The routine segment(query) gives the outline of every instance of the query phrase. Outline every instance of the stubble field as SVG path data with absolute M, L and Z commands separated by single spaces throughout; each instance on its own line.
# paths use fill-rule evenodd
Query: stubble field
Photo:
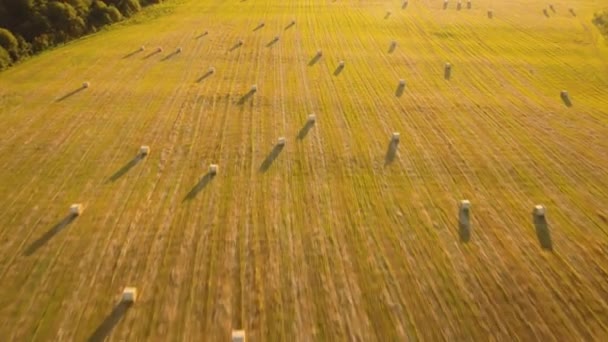
M 250 341 L 544 340 L 606 340 L 608 330 L 608 47 L 590 22 L 593 12 L 605 6 L 601 0 L 553 1 L 553 13 L 542 0 L 473 1 L 471 9 L 440 1 L 410 0 L 405 9 L 399 1 L 174 0 L 150 9 L 126 23 L 37 56 L 0 74 L 0 334 L 7 341 L 93 340 L 138 341 L 228 341 L 232 329 L 245 329 Z M 465 198 L 471 201 L 471 236 L 459 229 L 458 203 Z M 139 300 L 127 310 L 117 304 L 124 286 L 137 286 Z M 546 227 L 536 226 L 531 213 L 536 203 L 546 206 Z M 68 216 L 71 203 L 82 203 L 86 209 L 77 219 Z M 150 145 L 149 156 L 137 156 L 140 145 Z M 560 98 L 560 90 L 569 91 L 571 107 Z M 444 79 L 444 63 L 453 65 L 450 79 Z M 219 166 L 216 176 L 206 174 L 211 163 Z M 391 143 L 391 133 L 400 132 L 399 144 Z M 309 113 L 317 115 L 315 124 L 306 124 Z M 279 136 L 287 139 L 284 147 L 276 146 Z

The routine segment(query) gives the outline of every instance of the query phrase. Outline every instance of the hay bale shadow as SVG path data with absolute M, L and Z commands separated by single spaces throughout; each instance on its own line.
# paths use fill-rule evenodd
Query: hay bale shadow
M 86 86 L 82 86 L 70 92 L 65 94 L 56 100 L 56 102 L 60 102 L 65 100 L 74 95 L 88 88 L 84 87 Z
M 549 7 L 553 13 L 556 13 L 556 11 L 553 5 L 551 4 L 550 3 Z
M 251 90 L 245 94 L 241 97 L 237 103 L 238 105 L 242 105 L 254 95 L 256 91 L 252 90 Z
M 335 70 L 333 74 L 335 76 L 336 76 L 340 75 L 344 68 L 344 66 L 340 65 L 335 69 Z
M 562 93 L 560 96 L 564 104 L 568 107 L 572 107 L 572 103 L 570 98 L 569 95 L 565 94 Z
M 307 121 L 307 122 L 300 130 L 297 136 L 298 141 L 299 140 L 303 140 L 307 135 L 310 130 L 311 130 L 315 123 L 314 121 Z
M 185 196 L 183 201 L 191 200 L 195 198 L 197 195 L 199 193 L 211 182 L 214 177 L 214 174 L 212 174 L 208 172 L 208 173 L 203 176 L 199 181 L 189 192 L 186 196 Z
M 284 145 L 282 145 L 276 144 L 261 165 L 259 169 L 259 171 L 263 173 L 267 171 L 271 166 L 276 159 L 280 154 L 284 147 Z
M 540 216 L 533 213 L 533 220 L 535 227 L 536 233 L 540 246 L 545 250 L 549 251 L 553 251 L 553 246 L 550 232 L 549 227 L 547 220 L 545 216 Z
M 212 75 L 214 73 L 211 71 L 207 71 L 206 73 L 201 76 L 201 77 L 196 80 L 197 83 L 200 83 L 201 82 Z
M 471 237 L 470 216 L 470 211 L 467 209 L 463 210 L 459 210 L 459 217 L 458 221 L 459 235 L 460 241 L 463 243 L 467 243 L 469 242 Z
M 199 39 L 204 37 L 208 35 L 208 32 L 205 32 L 195 37 L 195 39 Z
M 388 53 L 391 54 L 395 51 L 396 47 L 396 44 L 392 43 L 391 43 L 390 47 L 389 45 Z
M 391 12 L 387 12 L 384 17 L 384 19 L 388 19 L 391 15 Z
M 148 59 L 156 55 L 161 53 L 161 51 L 159 51 L 158 49 L 154 51 L 143 57 L 143 59 Z
M 263 24 L 260 24 L 253 29 L 253 32 L 255 32 L 259 30 L 265 26 L 265 24 L 261 23 Z
M 229 49 L 229 52 L 231 52 L 237 49 L 243 45 L 242 43 L 238 42 Z
M 292 22 L 291 23 L 287 25 L 284 29 L 285 30 L 287 30 L 296 25 L 294 24 L 296 23 Z
M 321 55 L 317 53 L 313 58 L 309 61 L 308 66 L 312 66 L 314 65 L 320 60 L 321 56 Z
M 445 11 L 448 7 L 448 2 L 447 1 L 443 3 L 443 8 Z
M 451 68 L 445 68 L 444 73 L 444 79 L 446 80 L 450 80 L 451 76 Z
M 546 18 L 549 18 L 549 14 L 547 10 L 548 9 L 543 9 L 543 13 Z
M 398 85 L 395 91 L 395 96 L 397 97 L 401 97 L 403 94 L 405 89 L 405 85 L 399 84 Z
M 406 9 L 408 5 L 408 1 L 405 1 L 402 5 L 401 9 L 402 7 L 402 9 Z
M 124 175 L 131 169 L 139 163 L 144 157 L 142 154 L 139 154 L 131 160 L 111 176 L 110 175 L 109 181 L 114 182 L 121 178 Z
M 576 17 L 577 16 L 575 12 L 571 7 L 569 10 L 569 12 L 570 12 L 572 16 Z
M 175 51 L 167 55 L 163 58 L 162 57 L 161 61 L 166 61 L 174 57 L 180 53 L 178 50 Z
M 123 318 L 126 314 L 128 310 L 132 305 L 132 303 L 121 302 L 121 303 L 116 304 L 112 311 L 97 328 L 87 340 L 89 342 L 101 342 L 106 340 L 113 330 Z
M 267 48 L 271 47 L 277 43 L 280 40 L 276 38 L 272 38 L 274 39 L 272 40 L 267 44 L 266 45 Z
M 72 214 L 69 214 L 61 220 L 52 227 L 44 234 L 36 240 L 30 244 L 24 253 L 25 256 L 30 256 L 36 252 L 36 251 L 43 246 L 55 236 L 70 225 L 74 221 L 77 216 Z
M 385 166 L 391 164 L 394 160 L 396 157 L 397 149 L 399 144 L 399 140 L 395 140 L 393 139 L 389 142 L 388 147 L 385 156 Z
M 131 57 L 142 52 L 143 51 L 140 47 L 140 49 L 138 49 L 123 56 L 122 59 L 126 59 Z
M 457 4 L 457 9 L 459 12 L 462 8 L 462 5 L 459 1 Z

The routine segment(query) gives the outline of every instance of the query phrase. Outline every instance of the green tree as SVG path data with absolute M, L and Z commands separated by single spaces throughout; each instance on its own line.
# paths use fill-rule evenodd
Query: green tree
M 8 52 L 2 47 L 0 45 L 0 70 L 4 69 L 8 67 L 12 64 L 11 59 Z

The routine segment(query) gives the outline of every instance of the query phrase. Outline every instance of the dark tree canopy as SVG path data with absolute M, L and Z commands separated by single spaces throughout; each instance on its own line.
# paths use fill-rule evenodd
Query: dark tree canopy
M 23 58 L 52 46 L 66 42 L 97 30 L 104 26 L 117 22 L 140 11 L 143 6 L 159 3 L 163 0 L 0 0 L 0 71 Z

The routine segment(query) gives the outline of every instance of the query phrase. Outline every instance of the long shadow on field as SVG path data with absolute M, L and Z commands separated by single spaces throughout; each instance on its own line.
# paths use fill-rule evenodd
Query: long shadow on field
M 285 30 L 287 30 L 294 26 L 295 26 L 295 22 L 291 22 L 291 23 L 287 25 L 284 29 Z
M 388 19 L 391 15 L 391 12 L 387 12 L 384 18 L 384 19 Z
M 312 66 L 314 65 L 320 60 L 321 56 L 321 55 L 317 53 L 313 58 L 309 61 L 308 66 Z
M 87 340 L 89 342 L 100 342 L 105 341 L 112 331 L 118 324 L 123 318 L 132 304 L 130 303 L 120 302 L 122 303 L 117 304 L 112 311 L 97 328 Z
M 196 82 L 199 83 L 201 82 L 212 75 L 213 73 L 212 71 L 208 71 L 198 79 L 197 80 Z
M 535 227 L 537 237 L 539 241 L 540 245 L 544 250 L 553 251 L 553 246 L 548 223 L 545 216 L 538 216 L 533 213 L 533 220 Z
M 124 175 L 141 161 L 144 157 L 142 154 L 139 154 L 131 160 L 115 173 L 108 179 L 112 182 L 116 181 Z
M 68 216 L 64 217 L 61 221 L 56 224 L 43 235 L 31 244 L 28 247 L 24 253 L 24 255 L 29 256 L 33 254 L 40 248 L 43 246 L 55 236 L 72 223 L 77 216 L 70 214 Z
M 60 102 L 65 100 L 70 97 L 86 89 L 86 87 L 82 86 L 64 95 L 56 100 L 56 102 Z
M 122 59 L 126 59 L 135 55 L 142 52 L 143 51 L 140 47 L 140 49 L 138 49 L 127 54 L 122 57 Z
M 183 201 L 191 200 L 195 198 L 199 192 L 200 192 L 210 183 L 214 176 L 214 175 L 210 173 L 206 173 L 199 181 L 190 191 L 185 197 Z
M 260 24 L 253 29 L 253 32 L 257 31 L 264 27 L 265 25 L 266 24 L 262 23 Z
M 236 44 L 232 46 L 229 50 L 229 52 L 231 52 L 242 46 L 243 44 L 239 42 L 236 43 Z
M 240 105 L 242 105 L 249 99 L 253 96 L 255 92 L 254 90 L 250 90 L 250 91 L 246 93 L 246 94 L 241 97 L 237 103 Z
M 166 61 L 174 57 L 180 53 L 179 50 L 177 50 L 169 54 L 160 60 L 162 61 Z
M 547 10 L 548 9 L 543 9 L 543 13 L 545 17 L 549 18 L 549 14 Z
M 560 96 L 562 100 L 567 107 L 572 107 L 572 103 L 570 98 L 569 95 L 563 94 L 560 95 Z
M 395 92 L 395 96 L 397 97 L 401 97 L 403 94 L 405 89 L 405 85 L 399 84 L 398 85 Z
M 279 40 L 280 39 L 277 39 L 276 37 L 274 38 L 265 46 L 269 48 L 270 47 L 271 47 L 276 44 Z
M 569 10 L 569 12 L 570 12 L 572 16 L 576 17 L 577 16 L 575 12 L 571 7 Z
M 344 67 L 345 66 L 339 65 L 335 70 L 333 74 L 334 76 L 338 76 L 343 71 Z
M 161 51 L 157 49 L 158 50 L 155 50 L 147 55 L 142 58 L 144 59 L 148 59 L 156 55 L 161 53 Z
M 208 35 L 208 32 L 205 32 L 195 37 L 195 39 L 199 39 Z
M 389 143 L 385 157 L 385 166 L 393 162 L 396 156 L 397 148 L 399 144 L 399 140 L 391 140 Z
M 460 211 L 459 212 L 459 222 L 458 220 L 459 234 L 460 242 L 464 243 L 468 243 L 469 242 L 471 237 L 470 218 L 470 211 L 468 210 L 462 210 Z
M 307 121 L 307 122 L 300 130 L 297 136 L 298 141 L 299 140 L 303 140 L 307 135 L 314 125 L 315 124 L 314 121 Z
M 396 44 L 395 43 L 391 43 L 388 50 L 388 53 L 391 54 L 395 51 L 396 47 Z
M 284 148 L 284 145 L 280 145 L 276 144 L 272 150 L 266 158 L 261 165 L 259 169 L 260 172 L 265 172 L 268 170 Z

